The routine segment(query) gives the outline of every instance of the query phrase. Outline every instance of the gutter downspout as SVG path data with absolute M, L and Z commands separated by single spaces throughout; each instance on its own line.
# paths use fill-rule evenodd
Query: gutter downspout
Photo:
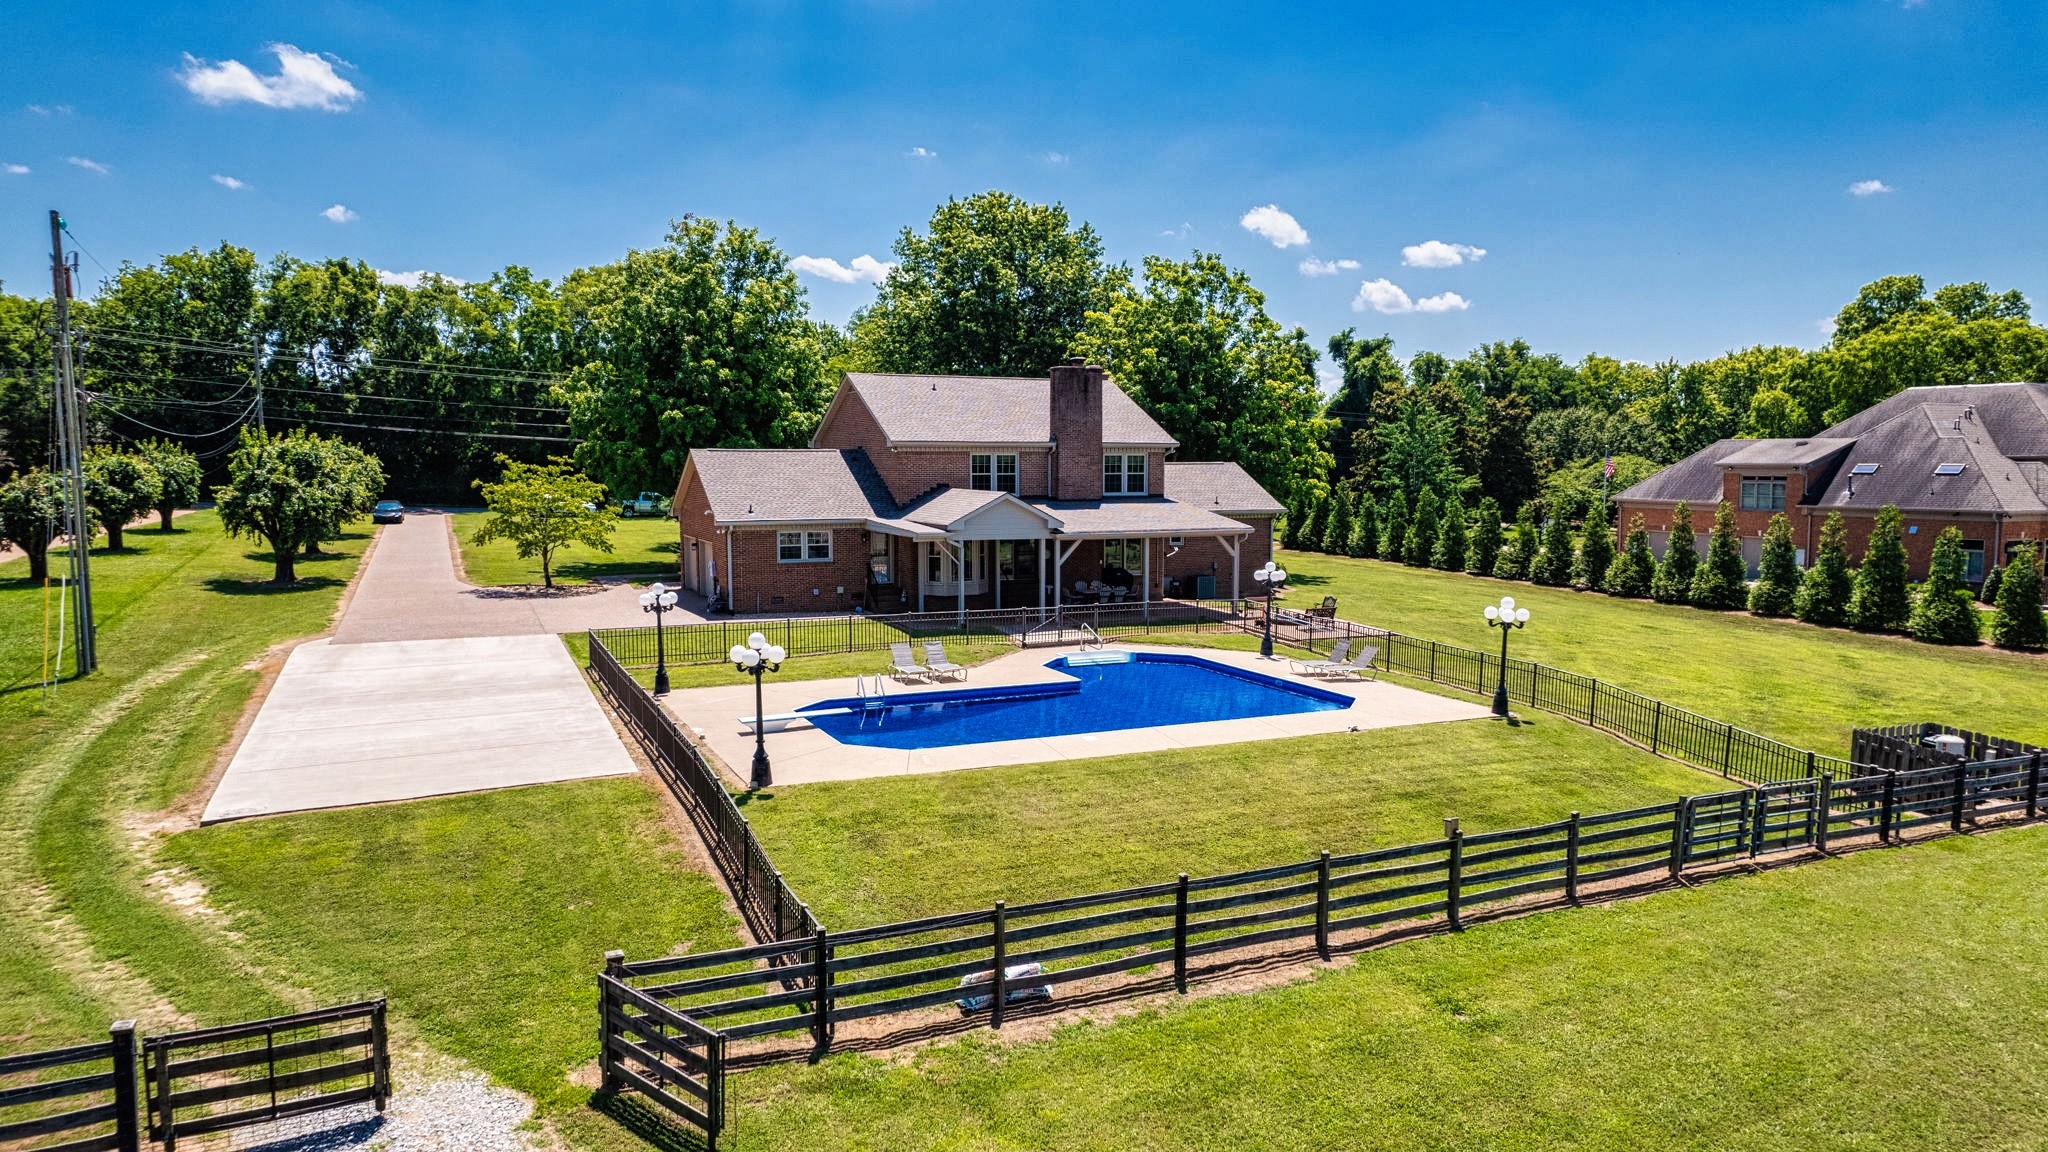
M 733 563 L 733 541 L 734 529 L 728 528 L 725 533 L 726 539 L 726 557 L 725 586 L 727 594 L 727 609 L 729 614 L 736 614 Z

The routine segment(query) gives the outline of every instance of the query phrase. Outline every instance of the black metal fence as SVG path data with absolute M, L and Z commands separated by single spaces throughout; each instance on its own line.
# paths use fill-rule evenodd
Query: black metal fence
M 139 1152 L 146 1136 L 173 1152 L 178 1140 L 361 1103 L 383 1109 L 391 1090 L 385 1003 L 382 999 L 226 1026 L 173 1032 L 138 1040 L 133 1020 L 115 1022 L 105 1042 L 0 1058 L 0 1148 L 57 1152 Z
M 683 1117 L 716 1100 L 722 1128 L 723 1092 L 707 1081 L 722 1074 L 726 1042 L 807 1033 L 813 1050 L 829 1051 L 837 1024 L 955 1004 L 996 1028 L 1023 1003 L 1054 998 L 1059 987 L 1085 982 L 1096 995 L 1137 994 L 1172 987 L 1185 993 L 1191 976 L 1244 959 L 1247 952 L 1307 944 L 1326 958 L 1339 938 L 1398 925 L 1412 932 L 1457 931 L 1474 912 L 1535 897 L 1573 905 L 1592 887 L 1612 894 L 1738 861 L 1807 850 L 1896 842 L 1911 829 L 1942 824 L 1955 832 L 1996 817 L 2039 817 L 2044 756 L 2036 752 L 2022 758 L 1837 779 L 1827 774 L 1504 831 L 1469 834 L 1449 819 L 1443 839 L 1289 863 L 1219 876 L 1175 880 L 1083 896 L 975 910 L 841 932 L 826 932 L 718 952 L 629 962 L 612 956 L 603 981 L 607 1046 L 615 1029 L 662 1033 L 663 1048 L 635 1054 L 636 1059 L 677 1062 L 675 1073 L 624 1079 Z M 616 1020 L 613 1006 L 629 999 L 640 1008 L 638 1020 Z

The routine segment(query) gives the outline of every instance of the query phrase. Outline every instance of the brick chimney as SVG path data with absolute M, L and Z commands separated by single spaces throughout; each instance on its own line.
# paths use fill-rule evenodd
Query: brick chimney
M 1074 357 L 1050 369 L 1050 429 L 1056 447 L 1051 488 L 1054 500 L 1089 500 L 1102 498 L 1103 458 L 1102 403 L 1107 374 L 1102 367 L 1086 365 L 1084 358 Z

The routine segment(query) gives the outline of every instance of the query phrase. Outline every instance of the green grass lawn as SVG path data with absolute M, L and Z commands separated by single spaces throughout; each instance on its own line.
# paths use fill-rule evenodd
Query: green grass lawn
M 1569 813 L 1620 809 L 1715 789 L 1720 781 L 1556 717 L 1539 715 L 1515 728 L 1484 720 L 1186 749 L 1111 758 L 804 785 L 753 795 L 744 806 L 753 828 L 791 884 L 828 927 L 844 929 L 991 904 L 1087 893 L 1171 879 L 1180 870 L 1199 876 L 1309 858 L 1324 847 L 1338 853 L 1439 837 L 1445 816 L 1458 816 L 1472 832 L 1544 823 Z
M 676 522 L 662 517 L 618 519 L 612 539 L 613 552 L 606 554 L 577 543 L 555 556 L 554 579 L 557 584 L 583 585 L 599 579 L 628 578 L 662 579 L 672 584 L 677 580 L 679 539 Z M 480 546 L 470 543 L 470 536 L 495 515 L 488 512 L 455 513 L 448 519 L 456 537 L 465 576 L 471 584 L 482 586 L 539 585 L 542 581 L 538 559 L 520 559 L 512 542 L 503 540 Z
M 851 1054 L 742 1074 L 731 1081 L 732 1123 L 720 1146 L 741 1149 L 1277 1150 L 1706 1150 L 1728 1152 L 2026 1149 L 2048 1146 L 2048 1041 L 2037 1024 L 2048 1012 L 2048 919 L 2039 915 L 2037 878 L 2048 851 L 2048 828 L 2034 827 L 1880 851 L 1596 907 L 1483 925 L 1358 956 L 1301 983 L 1259 993 L 1193 999 L 1108 1023 L 1066 1023 L 1044 1041 L 1004 1043 L 986 1033 L 887 1059 Z
M 1442 642 L 1493 651 L 1499 638 L 1487 628 L 1480 609 L 1507 594 L 1532 610 L 1532 622 L 1512 637 L 1512 654 L 1582 673 L 1802 747 L 1843 757 L 1852 727 L 1923 721 L 1941 722 L 2032 742 L 2048 742 L 2048 711 L 2039 706 L 2048 678 L 2048 659 L 1981 649 L 1942 648 L 1914 641 L 1550 588 L 1405 567 L 1397 564 L 1289 552 L 1281 557 L 1298 601 L 1336 595 L 1343 617 Z

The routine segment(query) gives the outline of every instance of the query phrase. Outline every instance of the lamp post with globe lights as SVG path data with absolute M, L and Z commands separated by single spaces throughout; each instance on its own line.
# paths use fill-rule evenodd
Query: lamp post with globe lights
M 663 626 L 663 614 L 677 605 L 677 593 L 659 582 L 655 582 L 638 598 L 643 611 L 655 613 L 657 637 L 657 667 L 653 692 L 657 696 L 667 695 L 671 689 L 665 663 L 665 644 Z
M 756 631 L 748 637 L 745 645 L 734 645 L 729 652 L 729 657 L 738 671 L 753 676 L 756 688 L 756 708 L 755 715 L 756 749 L 752 763 L 749 788 L 756 791 L 773 786 L 770 764 L 765 748 L 766 725 L 763 721 L 763 702 L 762 679 L 766 672 L 775 671 L 787 656 L 785 648 L 769 643 L 763 633 Z
M 1272 635 L 1273 605 L 1278 588 L 1287 578 L 1287 573 L 1269 560 L 1265 565 L 1252 573 L 1252 578 L 1266 588 L 1266 602 L 1265 621 L 1260 652 L 1261 658 L 1273 659 L 1273 639 Z
M 1506 676 L 1509 631 L 1527 626 L 1531 614 L 1527 608 L 1517 608 L 1513 596 L 1504 596 L 1498 605 L 1488 605 L 1483 611 L 1490 627 L 1498 627 L 1502 630 L 1499 678 L 1497 684 L 1492 706 L 1493 715 L 1504 718 L 1510 715 Z

